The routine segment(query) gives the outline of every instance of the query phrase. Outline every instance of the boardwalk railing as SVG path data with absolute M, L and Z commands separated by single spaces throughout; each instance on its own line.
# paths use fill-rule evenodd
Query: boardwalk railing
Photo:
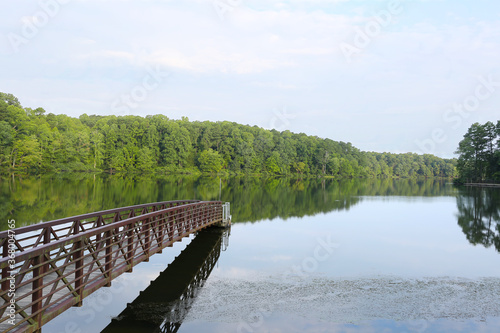
M 132 272 L 133 267 L 166 247 L 199 230 L 222 221 L 222 202 L 171 201 L 113 209 L 34 225 L 0 233 L 0 245 L 3 250 L 3 256 L 0 260 L 0 270 L 2 271 L 0 301 L 0 331 L 5 332 L 40 332 L 41 326 L 72 306 L 81 306 L 83 299 L 103 286 L 110 286 L 113 279 L 125 272 Z

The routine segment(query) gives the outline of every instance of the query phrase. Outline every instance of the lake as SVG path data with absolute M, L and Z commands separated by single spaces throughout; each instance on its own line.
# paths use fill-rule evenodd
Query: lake
M 18 227 L 30 224 L 89 212 L 141 203 L 182 199 L 219 200 L 231 202 L 232 226 L 227 232 L 211 231 L 187 238 L 135 267 L 133 273 L 120 276 L 110 288 L 103 288 L 84 300 L 82 308 L 72 308 L 44 326 L 44 332 L 290 332 L 500 332 L 500 189 L 459 188 L 440 180 L 343 180 L 260 178 L 161 177 L 104 175 L 63 175 L 53 176 L 3 178 L 0 183 L 1 227 L 7 230 L 7 219 L 15 219 Z M 131 324 L 141 311 L 160 320 L 162 328 L 146 324 L 139 331 Z

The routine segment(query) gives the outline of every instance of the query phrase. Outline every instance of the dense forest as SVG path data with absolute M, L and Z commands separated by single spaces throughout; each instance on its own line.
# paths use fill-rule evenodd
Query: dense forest
M 83 114 L 78 118 L 48 113 L 42 108 L 33 109 L 23 107 L 17 98 L 11 94 L 0 93 L 0 168 L 4 173 L 13 171 L 32 173 L 59 171 L 155 172 L 166 173 L 215 173 L 288 175 L 292 174 L 329 176 L 346 178 L 359 177 L 453 177 L 455 173 L 455 160 L 448 160 L 429 155 L 362 152 L 351 144 L 287 131 L 266 130 L 256 126 L 242 125 L 232 122 L 189 121 L 185 116 L 179 120 L 169 119 L 166 115 L 141 116 L 103 116 Z
M 474 123 L 468 130 L 464 137 L 460 142 L 456 152 L 459 156 L 457 164 L 457 168 L 459 175 L 458 182 L 500 182 L 500 119 L 495 126 L 493 122 L 488 122 L 482 125 L 478 123 Z

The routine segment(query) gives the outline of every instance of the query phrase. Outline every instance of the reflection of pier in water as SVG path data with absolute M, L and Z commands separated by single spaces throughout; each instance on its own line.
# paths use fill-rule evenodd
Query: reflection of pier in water
M 131 303 L 127 304 L 126 309 L 104 329 L 101 333 L 152 332 L 158 333 L 177 332 L 195 299 L 198 291 L 209 276 L 218 260 L 221 250 L 225 250 L 228 244 L 229 230 L 222 230 L 213 228 L 199 232 L 191 242 L 171 264 Z

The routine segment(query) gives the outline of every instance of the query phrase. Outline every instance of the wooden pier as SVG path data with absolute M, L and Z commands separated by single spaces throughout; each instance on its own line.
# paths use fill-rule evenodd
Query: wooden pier
M 0 232 L 0 246 L 3 251 L 0 259 L 1 281 L 2 289 L 0 293 L 0 332 L 41 332 L 42 326 L 70 307 L 82 305 L 83 299 L 100 288 L 110 286 L 113 279 L 125 272 L 132 272 L 134 266 L 143 261 L 148 261 L 149 257 L 187 236 L 212 225 L 224 226 L 230 224 L 229 206 L 219 201 L 207 202 L 189 200 L 185 201 L 172 201 L 132 206 L 87 214 Z

